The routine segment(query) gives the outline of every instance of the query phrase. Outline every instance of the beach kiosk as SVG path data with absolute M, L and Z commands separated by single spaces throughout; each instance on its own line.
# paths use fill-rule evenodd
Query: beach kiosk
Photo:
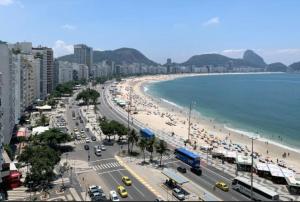
M 299 195 L 300 193 L 300 173 L 299 175 L 287 177 L 286 178 L 287 183 L 289 192 L 292 194 L 296 194 Z
M 237 152 L 235 151 L 226 151 L 224 154 L 224 159 L 229 163 L 235 163 L 236 161 L 237 156 Z
M 275 164 L 267 164 L 270 171 L 271 177 L 273 182 L 279 184 L 287 184 L 286 178 L 289 177 L 294 177 L 295 175 L 296 174 L 292 171 L 286 168 L 283 168 Z
M 269 179 L 271 179 L 271 176 L 270 171 L 266 163 L 257 162 L 255 165 L 255 169 L 257 174 L 259 177 L 263 177 Z
M 250 172 L 251 170 L 252 160 L 250 156 L 238 155 L 236 161 L 237 170 L 239 171 L 243 171 Z

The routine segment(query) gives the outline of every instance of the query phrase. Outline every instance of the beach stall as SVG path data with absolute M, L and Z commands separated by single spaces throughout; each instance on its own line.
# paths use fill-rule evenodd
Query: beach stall
M 272 164 L 268 163 L 267 165 L 270 171 L 272 181 L 275 183 L 280 184 L 286 184 L 286 182 L 284 174 L 279 166 L 275 164 Z
M 251 170 L 252 160 L 250 156 L 238 155 L 236 161 L 237 170 L 239 171 L 243 171 L 250 172 Z
M 226 151 L 224 154 L 224 160 L 225 160 L 229 163 L 235 163 L 236 161 L 237 156 L 237 152 L 235 151 Z
M 296 194 L 299 195 L 300 193 L 300 175 L 296 175 L 298 176 L 293 176 L 287 177 L 285 178 L 287 182 L 289 192 L 292 194 Z
M 218 158 L 222 159 L 224 156 L 225 150 L 220 148 L 216 149 L 213 149 L 212 152 L 212 158 Z
M 270 171 L 267 164 L 265 163 L 264 163 L 259 162 L 255 163 L 255 168 L 256 172 L 259 177 L 270 178 L 271 176 Z

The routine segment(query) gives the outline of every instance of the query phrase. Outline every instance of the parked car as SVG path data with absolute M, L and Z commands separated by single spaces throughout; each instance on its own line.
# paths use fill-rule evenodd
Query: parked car
M 177 199 L 181 201 L 185 200 L 185 196 L 183 192 L 181 192 L 183 191 L 178 188 L 174 188 L 172 191 L 172 193 Z
M 186 168 L 179 166 L 178 168 L 177 166 L 177 171 L 181 173 L 186 173 L 186 171 L 187 173 Z
M 92 136 L 91 139 L 92 141 L 96 141 L 96 137 L 94 136 Z
M 203 175 L 202 174 L 202 170 L 199 168 L 192 167 L 191 166 L 190 171 L 199 176 Z
M 89 150 L 89 145 L 84 145 L 84 149 L 87 150 Z

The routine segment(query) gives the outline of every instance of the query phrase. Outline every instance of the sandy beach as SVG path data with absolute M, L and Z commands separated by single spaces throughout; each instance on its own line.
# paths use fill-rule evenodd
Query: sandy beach
M 129 101 L 129 93 L 131 88 L 131 116 L 135 119 L 152 129 L 162 131 L 171 135 L 182 138 L 182 140 L 186 140 L 188 137 L 188 110 L 164 101 L 160 99 L 152 97 L 145 92 L 144 91 L 144 86 L 148 83 L 174 79 L 186 76 L 208 76 L 205 74 L 190 74 L 186 75 L 163 75 L 139 77 L 127 79 L 121 82 L 117 86 L 117 88 L 120 92 L 119 98 Z M 239 133 L 238 131 L 233 131 L 214 121 L 202 116 L 194 111 L 192 112 L 190 137 L 192 144 L 196 143 L 197 147 L 206 146 L 223 147 L 222 143 L 229 145 L 230 144 L 237 144 L 241 146 L 242 152 L 250 154 L 251 148 L 251 139 L 247 135 Z M 259 138 L 254 141 L 254 151 L 256 152 L 260 159 L 267 159 L 276 163 L 277 161 L 285 163 L 287 167 L 292 169 L 299 173 L 300 171 L 300 160 L 298 151 L 297 151 L 286 146 L 280 146 L 280 144 L 272 143 L 272 141 L 261 138 Z

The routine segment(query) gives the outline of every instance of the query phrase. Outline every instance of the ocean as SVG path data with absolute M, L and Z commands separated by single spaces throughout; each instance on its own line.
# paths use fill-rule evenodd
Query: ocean
M 288 146 L 298 150 L 300 149 L 300 74 L 255 74 L 225 75 L 214 75 L 178 78 L 178 79 L 152 83 L 145 86 L 147 93 L 169 104 L 185 109 L 189 108 L 191 102 L 193 102 L 193 110 L 197 110 L 201 115 L 222 124 L 228 129 L 242 133 L 251 136 L 258 136 L 262 138 L 270 140 L 276 143 Z

